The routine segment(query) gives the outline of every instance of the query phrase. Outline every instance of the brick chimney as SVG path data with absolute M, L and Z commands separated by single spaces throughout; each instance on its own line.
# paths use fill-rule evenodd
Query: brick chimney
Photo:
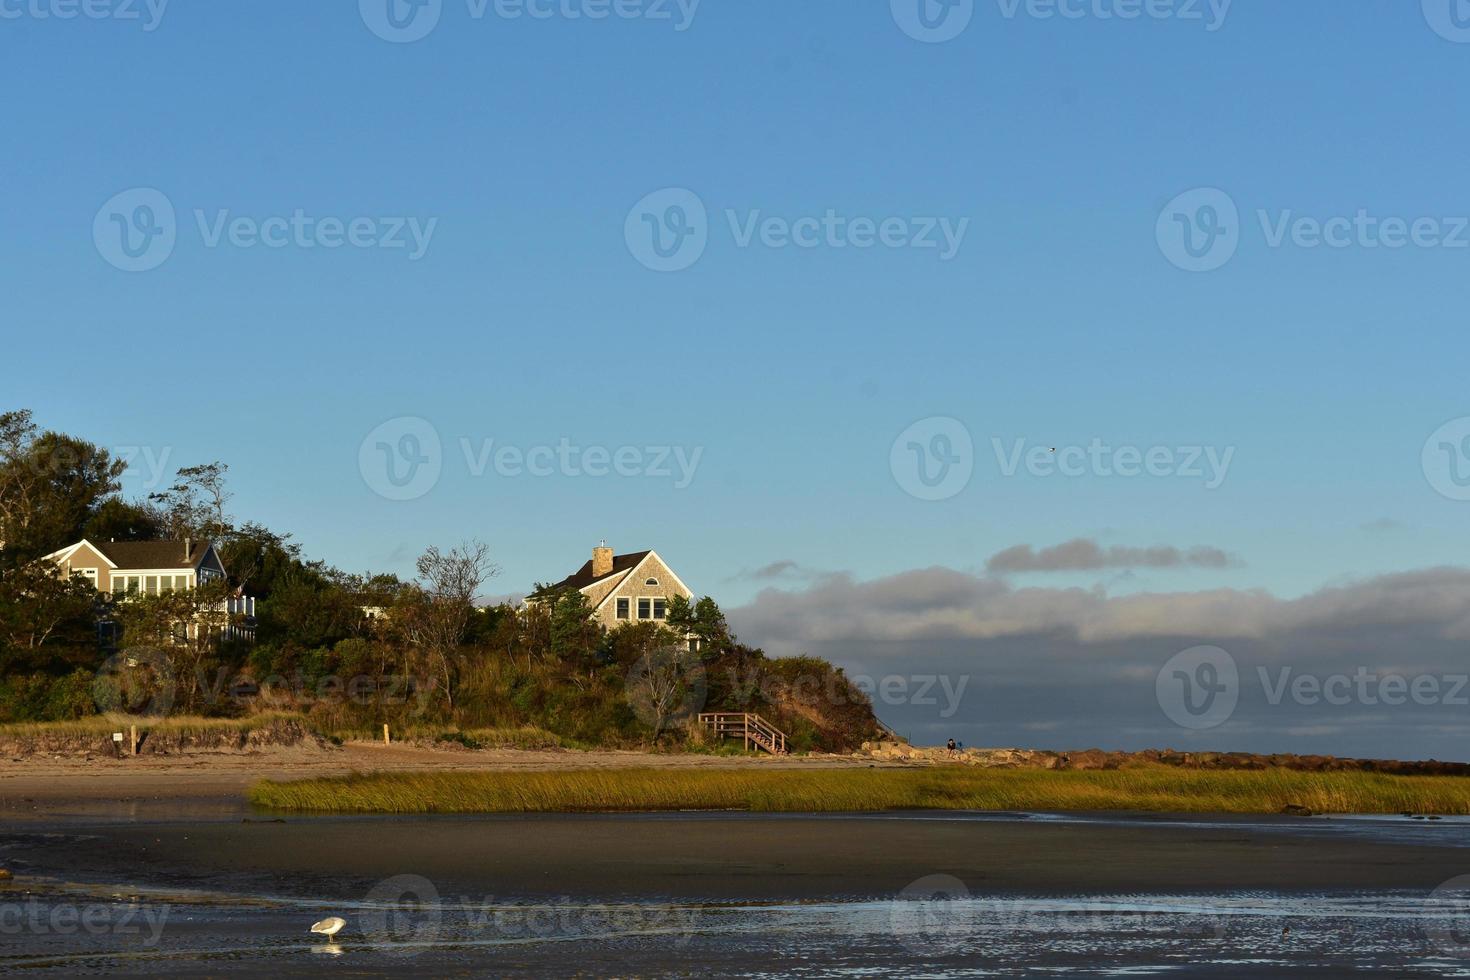
M 592 556 L 592 573 L 595 578 L 610 574 L 613 570 L 613 549 L 603 544 L 593 549 Z

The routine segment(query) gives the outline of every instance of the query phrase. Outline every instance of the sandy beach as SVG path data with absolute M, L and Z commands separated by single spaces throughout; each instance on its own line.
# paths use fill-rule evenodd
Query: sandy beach
M 150 814 L 166 815 L 186 806 L 190 815 L 224 815 L 245 813 L 244 792 L 257 779 L 288 780 L 353 773 L 429 770 L 491 771 L 632 768 L 728 768 L 751 767 L 797 769 L 858 766 L 899 767 L 903 764 L 832 756 L 800 757 L 741 757 L 614 750 L 595 751 L 494 749 L 471 751 L 402 744 L 350 742 L 340 747 L 276 747 L 250 752 L 201 752 L 173 755 L 143 755 L 118 759 L 59 756 L 0 759 L 0 818 L 13 819 L 84 816 L 142 818 Z

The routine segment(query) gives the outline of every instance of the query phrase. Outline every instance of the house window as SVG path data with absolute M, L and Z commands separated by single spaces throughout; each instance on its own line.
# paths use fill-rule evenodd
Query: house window
M 90 568 L 84 569 L 73 569 L 71 574 L 83 576 L 95 590 L 98 585 L 98 573 L 96 569 Z
M 628 620 L 630 617 L 630 599 L 626 598 L 618 598 L 616 601 L 616 610 L 615 615 L 617 620 Z
M 645 580 L 645 586 L 658 587 L 659 583 L 657 578 L 651 577 Z
M 151 575 L 145 577 L 145 582 L 144 591 L 151 595 L 158 595 L 158 577 Z
M 189 587 L 188 575 L 176 575 L 174 578 L 174 588 L 178 591 L 186 591 Z
M 641 620 L 647 620 L 652 618 L 652 604 L 653 600 L 649 598 L 638 598 L 638 618 Z
M 653 618 L 657 620 L 662 620 L 666 618 L 667 603 L 665 599 L 659 598 L 653 599 Z

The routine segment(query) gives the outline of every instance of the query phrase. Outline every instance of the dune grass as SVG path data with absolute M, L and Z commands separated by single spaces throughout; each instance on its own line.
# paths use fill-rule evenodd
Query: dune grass
M 358 739 L 374 742 L 381 740 L 381 728 L 335 728 L 321 725 L 305 714 L 286 711 L 268 711 L 237 718 L 210 718 L 189 715 L 145 717 L 122 714 L 100 714 L 73 720 L 0 724 L 0 741 L 45 738 L 79 738 L 102 737 L 137 726 L 141 731 L 160 736 L 196 736 L 233 733 L 246 734 L 290 722 L 338 739 Z M 425 725 L 392 729 L 394 741 L 420 741 L 428 743 L 455 743 L 471 749 L 545 749 L 562 747 L 565 741 L 554 734 L 533 726 L 461 730 L 440 725 Z
M 12 723 L 0 725 L 0 738 L 75 737 L 107 736 L 116 731 L 126 732 L 131 725 L 151 733 L 184 735 L 240 732 L 244 733 L 269 728 L 281 722 L 291 721 L 306 723 L 305 715 L 288 712 L 264 712 L 237 719 L 188 716 L 143 717 L 124 714 L 103 714 L 65 721 Z
M 739 810 L 769 812 L 857 812 L 915 809 L 1037 810 L 1048 811 L 1127 810 L 1170 812 L 1277 813 L 1292 804 L 1320 813 L 1470 814 L 1470 778 L 1344 772 L 1308 773 L 1279 770 L 1249 771 L 1194 771 L 1160 767 L 1107 771 L 982 770 L 951 768 L 916 770 L 833 769 L 811 770 L 677 770 L 659 769 L 355 774 L 351 776 L 282 782 L 262 781 L 251 788 L 250 801 L 262 807 L 289 811 L 407 813 L 603 812 L 681 810 Z

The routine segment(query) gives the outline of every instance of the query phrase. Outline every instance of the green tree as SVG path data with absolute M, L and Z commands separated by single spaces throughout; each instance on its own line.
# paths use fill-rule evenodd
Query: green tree
M 81 536 L 95 542 L 120 541 L 147 541 L 156 540 L 164 536 L 165 523 L 159 510 L 145 501 L 141 502 L 129 501 L 119 496 L 114 496 L 101 501 L 83 529 Z
M 117 602 L 113 613 L 122 630 L 122 642 L 126 647 L 149 646 L 167 650 L 178 685 L 178 699 L 174 705 L 187 713 L 208 708 L 207 669 L 228 637 L 229 627 L 237 624 L 227 608 L 228 585 L 219 581 L 200 584 L 197 588 L 151 594 L 133 593 Z
M 293 644 L 307 649 L 332 646 L 344 639 L 363 636 L 367 630 L 359 598 L 352 588 L 345 586 L 331 577 L 313 573 L 311 569 L 288 571 L 276 580 L 267 599 L 259 600 L 257 605 L 258 621 L 257 638 L 260 642 L 287 645 Z
M 698 641 L 698 648 L 702 659 L 708 660 L 723 655 L 733 646 L 735 639 L 721 610 L 711 597 L 705 596 L 693 604 L 680 595 L 669 600 L 666 623 L 682 636 L 691 636 Z
M 475 610 L 475 603 L 485 582 L 500 571 L 491 560 L 488 546 L 479 541 L 468 541 L 446 553 L 432 545 L 417 561 L 418 582 L 391 615 L 401 618 L 402 628 L 421 654 L 428 671 L 439 684 L 451 713 L 454 707 L 455 681 L 459 672 L 460 648 Z
M 51 563 L 36 561 L 0 572 L 0 643 L 16 654 L 23 652 L 34 661 L 36 651 L 49 642 L 68 639 L 74 642 L 80 637 L 93 636 L 95 592 L 81 576 L 62 578 Z
M 38 481 L 28 464 L 30 448 L 35 439 L 36 427 L 29 409 L 0 414 L 0 551 L 9 550 L 13 555 L 21 545 L 37 508 Z
M 227 488 L 228 465 L 217 461 L 178 470 L 174 483 L 168 490 L 151 494 L 149 499 L 162 507 L 167 535 L 179 539 L 191 537 L 212 541 L 223 540 L 233 529 L 232 519 L 225 509 L 233 495 Z
M 118 492 L 126 462 L 114 459 L 106 449 L 70 436 L 50 431 L 38 433 L 29 411 L 0 414 L 0 541 L 6 562 L 14 567 L 81 539 L 85 528 L 104 502 Z
M 568 589 L 553 597 L 550 614 L 550 643 L 552 656 L 590 679 L 598 667 L 598 650 L 602 637 L 602 629 L 593 619 L 593 610 L 586 595 L 575 589 Z
M 233 586 L 261 600 L 269 600 L 279 588 L 286 584 L 294 585 L 303 581 L 317 583 L 325 577 L 321 563 L 306 563 L 302 558 L 302 546 L 290 540 L 291 534 L 278 534 L 255 522 L 249 522 L 230 532 L 218 545 L 218 551 Z

